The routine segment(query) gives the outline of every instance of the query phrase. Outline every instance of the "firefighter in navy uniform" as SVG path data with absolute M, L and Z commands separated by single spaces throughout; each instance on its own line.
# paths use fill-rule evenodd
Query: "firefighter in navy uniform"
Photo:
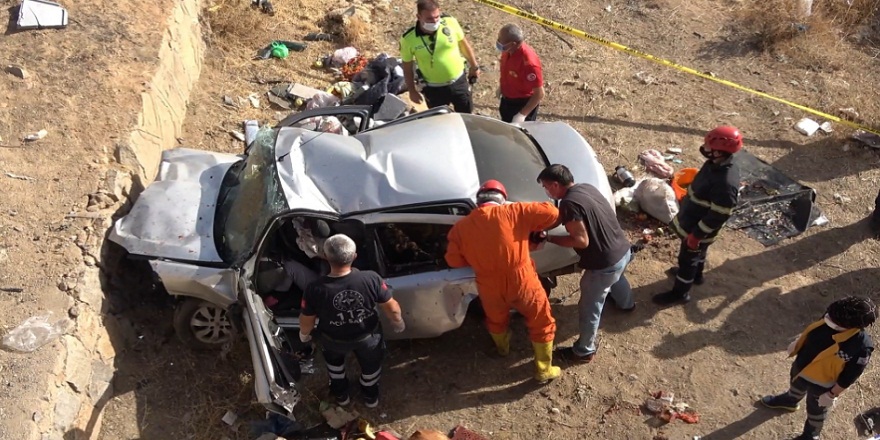
M 680 212 L 672 221 L 673 230 L 682 238 L 679 254 L 674 287 L 671 291 L 655 295 L 651 300 L 660 305 L 670 305 L 690 301 L 689 292 L 693 284 L 703 284 L 703 270 L 708 248 L 713 243 L 724 224 L 731 215 L 737 203 L 740 183 L 740 173 L 737 165 L 733 164 L 733 155 L 742 149 L 742 136 L 737 128 L 729 126 L 721 126 L 712 130 L 706 135 L 704 143 L 700 148 L 700 152 L 707 159 L 689 187 L 687 196 L 682 199 Z
M 859 378 L 867 366 L 874 348 L 873 343 L 865 328 L 872 325 L 877 319 L 877 306 L 868 298 L 851 296 L 836 301 L 829 306 L 823 318 L 809 325 L 800 336 L 789 345 L 788 354 L 795 357 L 790 373 L 790 388 L 787 392 L 774 396 L 765 396 L 760 402 L 767 407 L 796 412 L 800 401 L 807 399 L 807 417 L 802 434 L 794 440 L 818 440 L 828 411 L 833 407 L 838 396 Z

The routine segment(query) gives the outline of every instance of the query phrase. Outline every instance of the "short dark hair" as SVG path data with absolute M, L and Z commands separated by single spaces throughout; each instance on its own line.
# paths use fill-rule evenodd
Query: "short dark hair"
M 436 0 L 417 0 L 417 13 L 420 13 L 424 11 L 433 11 L 439 9 L 439 2 Z
M 877 318 L 877 310 L 876 306 L 869 298 L 854 296 L 850 296 L 836 301 L 829 306 L 826 312 L 831 320 L 839 326 L 850 329 L 867 327 L 873 324 Z
M 541 171 L 537 179 L 538 183 L 545 181 L 556 182 L 564 186 L 567 186 L 575 182 L 572 174 L 566 166 L 559 164 L 554 164 Z

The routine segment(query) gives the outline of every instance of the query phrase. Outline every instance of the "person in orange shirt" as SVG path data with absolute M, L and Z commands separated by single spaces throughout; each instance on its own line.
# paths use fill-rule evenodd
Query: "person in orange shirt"
M 505 357 L 510 350 L 509 312 L 512 307 L 525 318 L 534 350 L 536 368 L 535 379 L 541 383 L 560 377 L 561 369 L 552 365 L 552 349 L 556 326 L 547 296 L 542 286 L 530 255 L 530 235 L 547 229 L 558 222 L 559 211 L 551 204 L 535 202 L 507 203 L 507 192 L 503 185 L 495 180 L 489 180 L 482 185 L 477 194 L 477 208 L 453 226 L 448 235 L 448 245 L 445 258 L 450 267 L 472 267 L 475 273 L 478 291 L 486 316 L 486 325 L 500 355 Z

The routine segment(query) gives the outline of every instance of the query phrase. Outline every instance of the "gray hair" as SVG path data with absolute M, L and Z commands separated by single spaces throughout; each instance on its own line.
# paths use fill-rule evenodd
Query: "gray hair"
M 502 193 L 495 191 L 484 191 L 477 194 L 476 200 L 478 205 L 493 202 L 503 206 L 506 200 Z
M 506 35 L 510 40 L 510 42 L 515 42 L 519 43 L 524 41 L 524 35 L 522 29 L 518 25 L 514 24 L 505 24 L 501 29 L 502 34 Z
M 323 245 L 325 256 L 329 263 L 339 266 L 346 266 L 351 264 L 354 260 L 356 256 L 356 246 L 353 240 L 344 234 L 336 234 L 326 239 Z

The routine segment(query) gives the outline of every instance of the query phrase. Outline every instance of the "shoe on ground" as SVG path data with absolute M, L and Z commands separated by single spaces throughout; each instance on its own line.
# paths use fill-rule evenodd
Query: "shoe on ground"
M 793 403 L 785 399 L 785 395 L 771 396 L 766 396 L 761 399 L 761 403 L 766 407 L 774 409 L 778 409 L 792 412 L 796 411 L 800 408 L 797 402 Z M 798 437 L 799 440 L 802 437 Z
M 802 434 L 794 438 L 793 440 L 820 440 L 820 436 L 819 435 L 815 435 L 804 433 L 802 433 Z
M 337 405 L 342 406 L 346 406 L 350 404 L 351 400 L 349 394 L 339 396 L 335 396 L 336 401 Z
M 558 360 L 563 360 L 568 362 L 577 363 L 582 363 L 584 364 L 592 362 L 593 358 L 594 358 L 596 353 L 594 352 L 584 356 L 579 355 L 574 352 L 573 347 L 568 347 L 557 349 L 554 353 L 554 358 Z
M 693 281 L 694 286 L 695 285 L 701 285 L 705 282 L 704 278 L 701 274 L 699 277 L 695 277 Z M 672 278 L 676 277 L 678 272 L 678 267 L 671 267 L 667 272 Z
M 619 311 L 625 313 L 629 313 L 633 312 L 636 308 L 635 302 L 632 307 L 624 309 L 625 308 L 620 308 L 616 301 L 608 295 L 606 302 L 606 304 L 609 302 L 614 304 L 615 308 Z
M 375 408 L 378 406 L 379 402 L 379 398 L 377 397 L 373 398 L 365 397 L 364 399 L 364 403 L 365 407 L 370 408 Z
M 666 292 L 662 293 L 652 296 L 652 301 L 656 304 L 662 306 L 670 306 L 678 304 L 683 304 L 689 302 L 691 298 L 688 292 L 683 294 L 677 292 L 671 291 Z

